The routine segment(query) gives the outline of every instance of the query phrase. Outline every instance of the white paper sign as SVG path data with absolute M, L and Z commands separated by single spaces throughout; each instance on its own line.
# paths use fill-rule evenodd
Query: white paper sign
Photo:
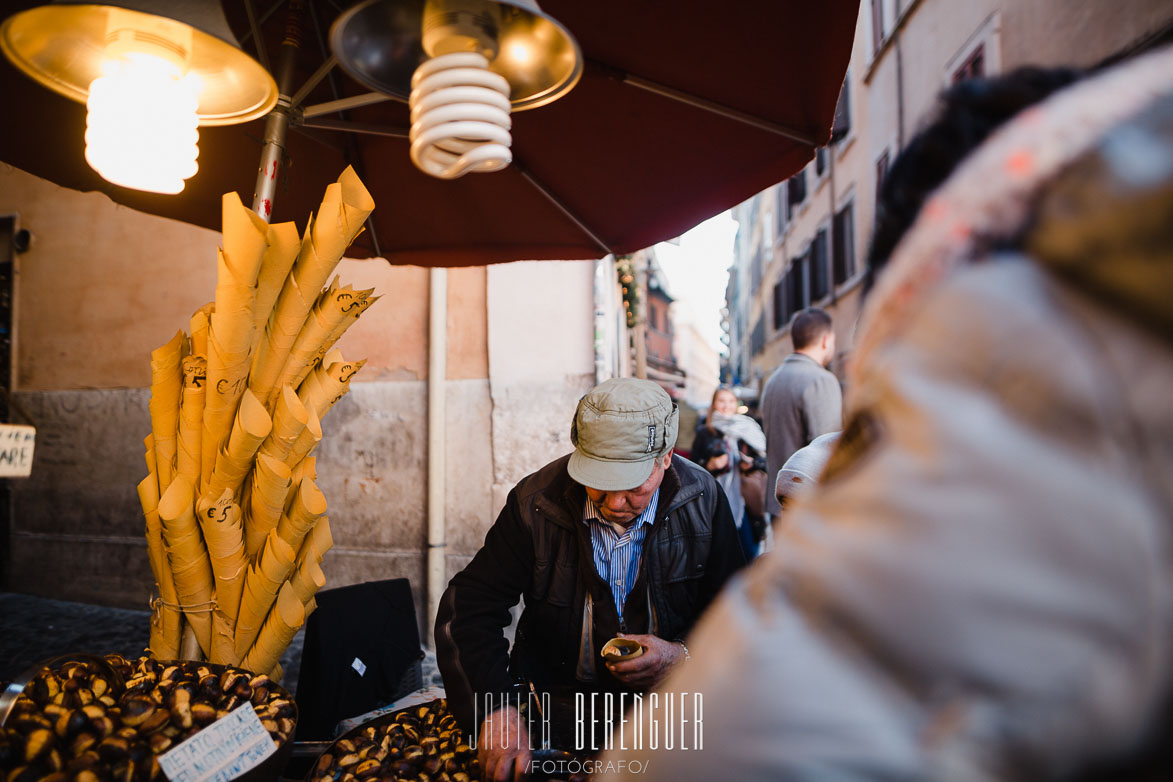
M 34 427 L 23 425 L 0 424 L 0 477 L 28 477 L 31 473 L 36 431 Z
M 277 750 L 276 745 L 262 725 L 251 703 L 247 703 L 224 717 L 212 723 L 195 735 L 158 757 L 159 764 L 170 782 L 226 782 L 257 766 Z
M 367 667 L 363 661 L 357 657 L 355 657 L 351 665 L 352 668 L 358 673 L 360 677 L 364 676 L 366 671 Z

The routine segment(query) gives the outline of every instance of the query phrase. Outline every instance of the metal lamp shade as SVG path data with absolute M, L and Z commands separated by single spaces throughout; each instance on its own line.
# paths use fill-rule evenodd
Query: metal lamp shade
M 411 92 L 411 80 L 417 66 L 427 59 L 421 41 L 424 0 L 366 0 L 344 12 L 335 22 L 330 31 L 331 48 L 341 67 L 357 81 L 375 91 L 407 101 Z M 511 84 L 511 109 L 515 112 L 544 105 L 558 99 L 572 89 L 582 75 L 583 58 L 577 42 L 561 24 L 541 11 L 533 0 L 485 0 L 500 9 L 499 52 L 489 68 L 502 76 Z
M 16 67 L 42 85 L 66 97 L 85 104 L 91 82 L 100 75 L 106 54 L 107 18 L 112 9 L 123 9 L 149 23 L 151 17 L 162 17 L 191 27 L 191 44 L 187 54 L 188 72 L 199 76 L 201 88 L 198 97 L 199 124 L 208 126 L 237 124 L 263 116 L 275 106 L 279 94 L 273 77 L 255 60 L 241 50 L 227 24 L 220 3 L 195 0 L 132 0 L 103 5 L 60 2 L 19 12 L 0 23 L 0 49 Z

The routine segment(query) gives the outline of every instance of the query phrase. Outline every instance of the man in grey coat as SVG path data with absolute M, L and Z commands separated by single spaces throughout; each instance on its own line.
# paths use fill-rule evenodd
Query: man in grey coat
M 842 396 L 838 379 L 825 368 L 835 355 L 836 346 L 831 317 L 820 308 L 808 308 L 797 313 L 792 320 L 790 331 L 794 350 L 770 377 L 765 386 L 761 406 L 767 440 L 768 475 L 775 476 L 791 455 L 821 435 L 842 429 Z M 777 516 L 781 508 L 776 498 L 767 492 L 767 512 Z

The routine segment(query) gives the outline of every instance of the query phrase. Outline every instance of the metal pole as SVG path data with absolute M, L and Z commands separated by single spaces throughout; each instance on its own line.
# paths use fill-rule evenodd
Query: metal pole
M 428 399 L 427 527 L 428 533 L 427 565 L 427 609 L 426 626 L 429 630 L 433 627 L 446 583 L 446 423 L 447 283 L 447 269 L 440 267 L 430 269 L 429 276 Z M 434 649 L 434 639 L 427 643 Z
M 633 337 L 635 357 L 635 377 L 642 379 L 647 379 L 647 312 L 650 305 L 648 294 L 649 290 L 648 277 L 648 258 L 646 250 L 641 250 L 635 257 L 635 284 L 639 292 L 640 300 L 633 330 Z
M 290 121 L 293 72 L 297 53 L 301 43 L 301 29 L 300 22 L 303 5 L 302 0 L 295 0 L 289 4 L 285 34 L 279 57 L 280 64 L 277 76 L 279 95 L 277 104 L 267 117 L 263 144 L 256 182 L 252 208 L 267 222 L 271 219 L 279 172 L 284 155 L 286 137 Z

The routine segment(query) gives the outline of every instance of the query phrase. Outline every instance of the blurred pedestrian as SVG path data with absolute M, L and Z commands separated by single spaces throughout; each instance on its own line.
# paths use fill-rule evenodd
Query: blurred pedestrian
M 820 435 L 842 429 L 842 395 L 838 379 L 826 369 L 836 354 L 836 341 L 831 317 L 824 310 L 812 307 L 796 313 L 789 326 L 794 350 L 768 379 L 762 394 L 761 410 L 767 437 L 767 475 L 774 476 L 791 455 Z M 767 512 L 775 516 L 781 509 L 772 493 L 767 500 Z
M 732 515 L 738 527 L 740 541 L 748 559 L 752 559 L 756 554 L 766 528 L 765 491 L 767 474 L 765 457 L 766 437 L 759 424 L 747 415 L 738 414 L 739 401 L 731 389 L 720 386 L 714 393 L 706 419 L 698 428 L 693 443 L 694 458 L 714 476 L 728 498 Z
M 664 684 L 661 692 L 703 692 L 706 731 L 704 752 L 657 752 L 641 779 L 822 780 L 1153 780 L 1173 777 L 1173 467 L 1173 307 L 1173 50 L 1165 48 L 1065 89 L 996 132 L 925 204 L 865 306 L 851 370 L 848 422 L 815 491 L 789 508 L 782 543 L 731 584 L 688 640 L 695 659 Z M 652 759 L 645 749 L 605 755 L 603 761 Z

